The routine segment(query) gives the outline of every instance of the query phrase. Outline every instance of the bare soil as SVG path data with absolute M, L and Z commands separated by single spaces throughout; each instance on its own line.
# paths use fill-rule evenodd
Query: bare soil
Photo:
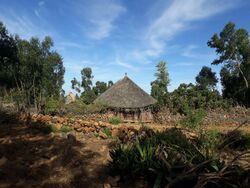
M 101 140 L 92 136 L 91 137 L 81 134 L 67 136 L 66 134 L 60 133 L 42 134 L 37 130 L 31 129 L 27 126 L 23 124 L 0 124 L 0 188 L 15 187 L 98 187 L 102 187 L 107 177 L 109 156 L 109 146 L 113 140 Z

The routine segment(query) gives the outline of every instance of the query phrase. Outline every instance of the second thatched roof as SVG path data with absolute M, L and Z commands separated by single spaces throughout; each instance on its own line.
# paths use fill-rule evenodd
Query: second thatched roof
M 110 88 L 98 97 L 94 102 L 97 103 L 102 103 L 110 107 L 119 108 L 141 108 L 149 106 L 156 103 L 157 102 L 154 98 L 149 95 L 137 85 L 129 78 L 126 75 L 125 77 L 117 82 Z

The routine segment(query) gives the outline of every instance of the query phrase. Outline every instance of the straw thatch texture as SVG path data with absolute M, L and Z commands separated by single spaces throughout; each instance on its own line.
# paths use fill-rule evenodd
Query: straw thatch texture
M 130 79 L 126 76 L 121 80 L 117 82 L 110 88 L 98 97 L 95 101 L 95 103 L 102 103 L 110 107 L 119 108 L 141 108 L 149 106 L 157 102 L 154 98 L 149 95 L 144 91 Z

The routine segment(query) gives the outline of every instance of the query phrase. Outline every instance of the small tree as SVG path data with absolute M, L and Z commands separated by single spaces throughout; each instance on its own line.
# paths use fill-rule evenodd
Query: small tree
M 202 88 L 200 89 L 214 90 L 216 85 L 218 81 L 218 79 L 216 77 L 216 73 L 211 71 L 213 70 L 209 67 L 205 66 L 203 66 L 201 70 L 197 76 L 196 75 L 196 80 L 198 87 Z
M 166 68 L 166 62 L 162 61 L 161 61 L 156 65 L 157 71 L 155 74 L 156 80 L 152 82 L 151 83 L 151 93 L 152 97 L 153 97 L 158 100 L 158 104 L 161 105 L 167 104 L 166 103 L 166 96 L 168 92 L 167 87 L 168 86 L 170 82 L 169 75 Z

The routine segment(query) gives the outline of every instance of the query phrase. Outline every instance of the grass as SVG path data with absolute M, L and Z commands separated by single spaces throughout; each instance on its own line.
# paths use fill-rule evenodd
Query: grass
M 111 129 L 106 127 L 107 128 L 105 128 L 101 131 L 108 136 L 107 137 L 111 138 L 112 136 Z
M 115 125 L 117 125 L 121 123 L 121 119 L 117 117 L 113 117 L 109 119 L 109 123 Z
M 68 126 L 64 125 L 59 129 L 59 133 L 60 132 L 66 133 L 72 131 L 72 128 Z

